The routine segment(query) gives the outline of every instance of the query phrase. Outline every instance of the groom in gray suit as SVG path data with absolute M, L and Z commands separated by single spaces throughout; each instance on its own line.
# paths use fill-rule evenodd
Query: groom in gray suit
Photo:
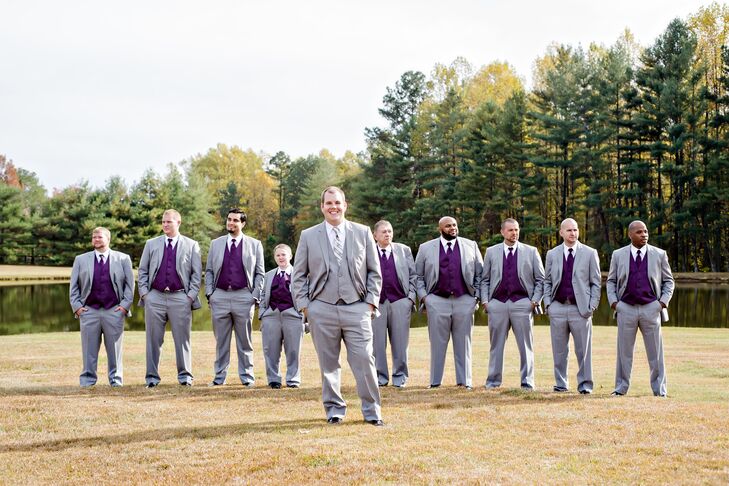
M 368 227 L 344 219 L 347 205 L 343 191 L 331 185 L 322 192 L 320 205 L 325 221 L 302 232 L 295 256 L 291 285 L 296 306 L 308 320 L 321 371 L 323 402 L 329 424 L 338 424 L 343 421 L 347 406 L 340 392 L 341 367 L 339 361 L 341 342 L 346 344 L 348 361 L 354 375 L 365 421 L 376 426 L 384 425 L 381 416 L 381 402 L 373 353 L 372 328 L 372 315 L 377 311 L 382 281 L 376 246 Z
M 560 224 L 560 235 L 564 242 L 547 252 L 544 285 L 544 304 L 550 319 L 550 328 L 553 354 L 555 383 L 554 392 L 568 392 L 568 380 L 569 337 L 572 333 L 579 369 L 577 374 L 578 390 L 581 394 L 591 394 L 593 389 L 591 361 L 592 316 L 600 301 L 601 277 L 598 254 L 596 250 L 578 241 L 579 233 L 577 222 L 573 219 L 567 218 Z
M 489 247 L 486 251 L 484 258 L 484 268 L 481 286 L 481 300 L 488 315 L 490 342 L 489 372 L 485 385 L 488 389 L 499 387 L 502 383 L 504 350 L 509 328 L 513 330 L 520 357 L 521 389 L 534 390 L 533 314 L 539 311 L 543 291 L 544 269 L 537 248 L 518 242 L 520 230 L 518 222 L 510 217 L 502 221 L 501 232 L 505 242 Z
M 164 212 L 162 219 L 162 227 L 164 235 L 148 240 L 145 245 L 138 270 L 139 305 L 145 308 L 146 348 L 147 367 L 145 381 L 148 388 L 156 387 L 160 383 L 159 366 L 161 348 L 163 343 L 166 323 L 169 320 L 174 342 L 179 384 L 185 386 L 192 386 L 193 378 L 192 372 L 190 339 L 192 320 L 192 311 L 201 307 L 199 296 L 202 272 L 200 249 L 197 242 L 178 233 L 181 220 L 180 213 L 173 209 L 169 209 Z
M 633 221 L 629 226 L 629 235 L 631 244 L 613 252 L 606 286 L 608 299 L 617 319 L 618 333 L 616 375 L 614 395 L 625 395 L 629 390 L 635 341 L 638 328 L 642 334 L 650 369 L 650 385 L 655 396 L 665 397 L 667 393 L 667 383 L 665 371 L 661 327 L 661 321 L 668 321 L 667 307 L 674 291 L 674 281 L 667 256 L 665 251 L 648 244 L 648 229 L 642 221 Z
M 102 335 L 107 353 L 109 383 L 113 387 L 121 387 L 123 382 L 122 344 L 125 316 L 132 316 L 130 311 L 134 295 L 134 279 L 130 255 L 109 249 L 110 233 L 108 229 L 98 226 L 92 233 L 92 244 L 94 250 L 77 256 L 74 261 L 70 283 L 70 303 L 75 317 L 79 319 L 82 348 L 83 370 L 80 376 L 80 386 L 87 387 L 95 385 L 97 380 L 97 363 Z
M 376 223 L 373 234 L 378 246 L 379 256 L 383 282 L 380 298 L 380 316 L 373 318 L 374 352 L 379 384 L 385 387 L 389 381 L 389 373 L 387 361 L 387 341 L 389 335 L 390 340 L 393 365 L 392 382 L 395 387 L 404 387 L 408 377 L 408 346 L 411 314 L 416 298 L 416 284 L 417 278 L 413 256 L 410 248 L 403 244 L 393 242 L 393 229 L 389 221 L 381 220 Z
M 474 313 L 477 308 L 482 269 L 482 260 L 480 251 L 476 242 L 458 236 L 457 220 L 446 215 L 439 220 L 440 237 L 424 243 L 419 248 L 416 259 L 417 291 L 421 304 L 427 314 L 431 356 L 430 379 L 430 388 L 440 387 L 443 378 L 446 353 L 449 341 L 452 336 L 457 386 L 472 389 L 472 330 L 474 322 Z
M 224 385 L 229 367 L 231 335 L 235 331 L 239 378 L 244 386 L 248 387 L 254 385 L 253 360 L 252 325 L 255 303 L 263 285 L 264 273 L 263 247 L 260 241 L 241 233 L 247 222 L 246 213 L 236 207 L 228 211 L 226 226 L 228 235 L 217 238 L 211 242 L 208 254 L 205 273 L 205 292 L 211 311 L 213 331 L 216 339 L 216 359 L 214 365 L 214 377 L 209 386 Z

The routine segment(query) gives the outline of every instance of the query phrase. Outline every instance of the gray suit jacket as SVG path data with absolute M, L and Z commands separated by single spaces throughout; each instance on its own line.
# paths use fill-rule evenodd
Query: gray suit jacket
M 242 258 L 248 284 L 248 288 L 257 300 L 260 298 L 260 292 L 263 285 L 264 277 L 264 257 L 262 244 L 259 240 L 242 234 L 241 245 L 242 243 Z M 208 254 L 205 272 L 205 295 L 209 297 L 215 290 L 222 266 L 227 242 L 227 235 L 215 239 L 211 243 Z
M 520 282 L 526 291 L 531 301 L 539 303 L 542 299 L 543 291 L 544 270 L 538 250 L 532 246 L 520 242 L 517 252 L 518 264 L 517 274 Z M 484 263 L 483 278 L 481 284 L 481 301 L 488 303 L 501 282 L 502 276 L 504 252 L 504 243 L 499 243 L 488 248 L 484 256 Z
M 674 281 L 667 256 L 666 251 L 650 245 L 646 245 L 647 268 L 650 285 L 659 301 L 668 306 L 674 290 Z M 610 305 L 619 301 L 626 290 L 630 267 L 631 253 L 629 245 L 614 251 L 611 258 L 610 267 L 606 284 L 608 301 Z M 662 313 L 663 320 L 668 321 L 668 311 Z
M 440 250 L 441 242 L 439 237 L 422 244 L 418 251 L 415 262 L 417 278 L 417 294 L 420 299 L 424 298 L 434 290 L 438 282 L 440 266 Z M 483 266 L 481 254 L 476 242 L 462 237 L 456 237 L 461 257 L 461 272 L 469 294 L 478 299 Z
M 410 247 L 404 244 L 392 242 L 391 245 L 394 257 L 396 271 L 400 285 L 408 298 L 415 304 L 416 298 L 417 274 L 416 275 L 415 264 Z
M 267 272 L 266 273 L 264 279 L 264 284 L 260 293 L 259 319 L 265 317 L 270 311 L 269 307 L 272 283 L 273 279 L 280 269 L 278 267 Z M 290 292 L 294 301 L 294 306 L 293 310 L 297 313 L 295 300 L 293 297 L 293 292 L 289 289 Z
M 302 231 L 294 260 L 291 287 L 296 307 L 300 310 L 308 307 L 310 301 L 315 299 L 322 291 L 329 273 L 329 250 L 330 246 L 326 230 L 326 222 L 319 224 Z M 341 224 L 344 224 L 346 253 L 344 257 L 355 288 L 363 301 L 378 308 L 382 280 L 376 244 L 368 227 L 346 220 Z
M 199 295 L 202 273 L 202 267 L 200 251 L 198 242 L 180 234 L 177 242 L 176 269 L 184 287 L 186 294 L 192 301 L 192 309 L 199 309 L 201 305 Z M 161 265 L 167 238 L 165 234 L 148 240 L 145 244 L 138 270 L 138 285 L 140 297 L 139 305 L 144 306 L 144 297 L 149 292 Z
M 592 314 L 599 304 L 601 292 L 601 277 L 598 254 L 596 250 L 577 241 L 574 250 L 574 264 L 571 282 L 573 287 L 577 308 L 582 317 L 587 318 Z M 552 302 L 561 282 L 564 263 L 564 244 L 561 244 L 548 251 L 546 258 L 546 266 L 543 290 L 544 303 L 547 308 Z
M 131 316 L 131 310 L 134 294 L 134 278 L 130 256 L 121 252 L 110 250 L 109 259 L 109 268 L 111 281 L 120 306 L 127 310 L 127 316 Z M 94 250 L 77 256 L 74 260 L 70 283 L 70 303 L 74 313 L 80 308 L 84 306 L 92 287 L 94 271 L 95 255 Z

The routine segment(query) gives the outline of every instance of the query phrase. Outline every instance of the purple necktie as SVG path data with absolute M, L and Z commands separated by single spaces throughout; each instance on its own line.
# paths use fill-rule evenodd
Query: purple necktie
M 452 243 L 451 242 L 447 242 L 447 247 L 448 247 L 446 252 L 449 257 L 452 255 L 453 251 L 452 246 L 451 248 Z
M 381 249 L 381 262 L 385 262 L 387 259 L 386 249 Z
M 641 265 L 642 261 L 641 254 L 641 250 L 639 249 L 637 250 L 636 259 L 636 265 L 639 266 Z
M 568 256 L 567 260 L 570 264 L 574 262 L 574 257 L 573 250 L 574 249 L 570 248 L 568 250 Z
M 508 250 L 507 259 L 506 259 L 508 264 L 509 263 L 512 261 L 513 257 L 513 247 L 509 247 Z
M 172 245 L 173 239 L 171 238 L 169 238 L 167 239 L 168 243 L 168 247 L 171 251 L 172 248 Z

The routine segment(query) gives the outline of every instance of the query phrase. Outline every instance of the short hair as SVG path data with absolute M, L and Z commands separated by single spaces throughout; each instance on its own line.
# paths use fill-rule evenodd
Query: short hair
M 636 225 L 641 224 L 647 228 L 647 226 L 643 221 L 639 220 L 635 220 L 629 224 L 628 229 L 629 231 L 633 231 L 633 229 Z
M 390 225 L 388 226 L 392 227 L 391 223 L 389 221 L 385 220 L 379 220 L 374 226 L 374 232 L 375 232 L 381 227 L 385 225 Z
M 96 233 L 102 233 L 106 235 L 107 239 L 111 240 L 111 236 L 110 232 L 107 228 L 103 227 L 97 227 L 93 229 L 92 234 L 92 235 Z
M 247 216 L 245 212 L 239 208 L 232 208 L 228 210 L 227 214 L 233 213 L 236 214 L 240 214 L 241 223 L 242 222 L 247 222 Z
M 274 256 L 279 249 L 284 249 L 288 251 L 289 255 L 292 255 L 292 251 L 289 245 L 285 244 L 282 243 L 275 246 L 273 250 L 273 252 Z
M 333 193 L 337 192 L 341 194 L 343 202 L 344 201 L 346 201 L 346 197 L 342 189 L 336 186 L 329 186 L 325 188 L 321 194 L 321 204 L 325 203 L 324 202 L 324 198 L 326 193 Z
M 501 228 L 502 230 L 504 229 L 506 224 L 508 223 L 512 223 L 517 225 L 518 226 L 519 225 L 518 221 L 513 218 L 507 218 L 503 220 L 501 224 Z
M 179 212 L 177 210 L 173 209 L 168 209 L 164 211 L 163 216 L 163 217 L 168 214 L 169 214 L 176 218 L 177 221 L 181 222 L 181 216 Z

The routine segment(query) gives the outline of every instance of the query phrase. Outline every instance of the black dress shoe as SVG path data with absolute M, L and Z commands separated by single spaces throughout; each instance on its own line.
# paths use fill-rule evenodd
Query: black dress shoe
M 584 390 L 580 390 L 579 393 L 584 395 L 588 395 L 592 393 L 592 391 L 583 389 Z
M 387 387 L 388 385 L 388 383 L 383 383 L 379 384 L 379 387 Z
M 248 388 L 252 387 L 253 385 L 253 383 L 248 382 L 246 383 L 242 383 L 242 386 Z
M 158 386 L 158 383 L 156 382 L 148 382 L 145 387 L 148 388 L 153 388 Z
M 300 388 L 300 385 L 296 384 L 287 384 L 286 386 L 289 388 Z
M 191 387 L 192 385 L 192 383 L 190 382 L 183 382 L 179 384 L 182 386 L 187 387 Z
M 432 389 L 437 388 L 441 386 L 440 384 L 431 384 L 428 388 Z
M 221 386 L 225 384 L 223 383 L 218 383 L 214 381 L 208 384 L 208 387 L 212 387 Z
M 613 391 L 611 394 L 611 396 L 624 396 L 624 393 L 621 393 L 617 391 Z
M 327 419 L 327 423 L 330 424 L 338 424 L 342 423 L 343 419 L 340 417 L 335 416 Z
M 471 386 L 462 384 L 457 384 L 457 387 L 462 387 L 466 389 L 467 390 L 471 390 L 472 388 Z
M 366 422 L 374 426 L 378 427 L 383 426 L 385 425 L 383 421 L 380 419 L 373 419 L 371 420 L 366 420 Z
M 568 390 L 567 388 L 563 387 L 554 386 L 553 389 L 554 392 L 562 393 L 563 392 L 567 392 Z
M 269 387 L 273 389 L 280 389 L 281 387 L 281 383 L 277 382 L 271 382 L 270 384 L 269 382 Z

